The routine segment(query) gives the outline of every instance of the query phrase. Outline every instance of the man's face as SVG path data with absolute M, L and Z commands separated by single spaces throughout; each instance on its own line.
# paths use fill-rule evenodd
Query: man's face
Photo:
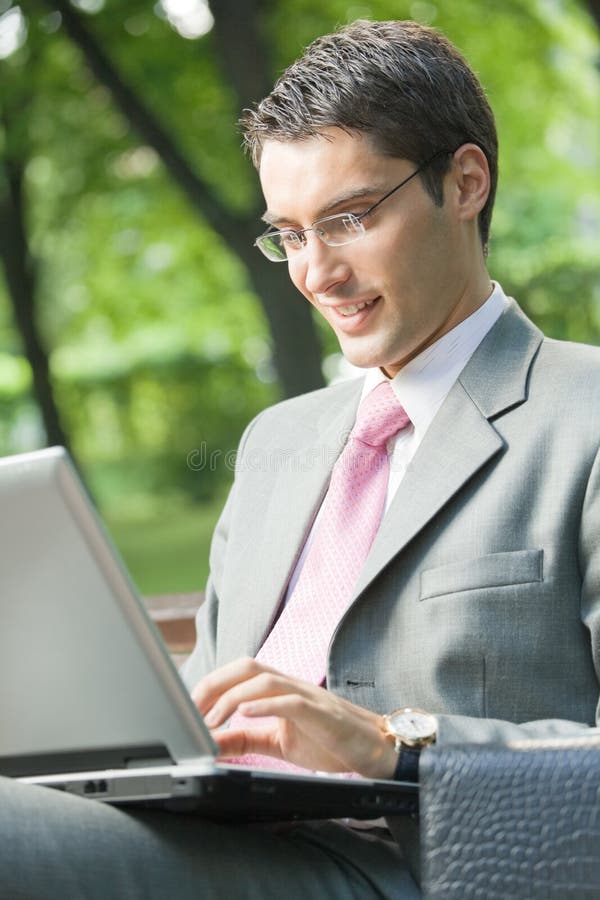
M 456 213 L 455 186 L 450 175 L 446 177 L 444 206 L 437 208 L 417 176 L 363 220 L 367 232 L 355 242 L 339 247 L 327 247 L 312 231 L 307 234 L 307 245 L 292 254 L 288 264 L 293 283 L 334 329 L 347 360 L 359 367 L 381 367 L 392 377 L 412 355 L 450 329 L 472 311 L 473 299 L 469 283 L 473 281 L 472 242 L 466 239 L 464 224 Z M 335 127 L 312 139 L 286 142 L 266 141 L 260 163 L 260 178 L 267 205 L 267 218 L 277 228 L 307 228 L 317 219 L 340 212 L 362 213 L 417 168 L 413 162 L 380 154 L 364 136 L 348 134 Z

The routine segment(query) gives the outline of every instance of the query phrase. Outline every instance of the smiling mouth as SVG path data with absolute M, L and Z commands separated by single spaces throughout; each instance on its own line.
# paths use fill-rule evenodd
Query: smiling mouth
M 346 317 L 352 316 L 364 309 L 372 306 L 379 298 L 378 296 L 372 300 L 363 302 L 356 304 L 336 307 L 336 312 Z

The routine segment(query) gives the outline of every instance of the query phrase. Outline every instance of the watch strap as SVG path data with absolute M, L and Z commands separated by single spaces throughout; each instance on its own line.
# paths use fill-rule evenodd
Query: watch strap
M 407 748 L 405 745 L 400 750 L 396 767 L 394 773 L 394 780 L 399 781 L 405 781 L 418 782 L 419 778 L 419 771 L 420 749 Z

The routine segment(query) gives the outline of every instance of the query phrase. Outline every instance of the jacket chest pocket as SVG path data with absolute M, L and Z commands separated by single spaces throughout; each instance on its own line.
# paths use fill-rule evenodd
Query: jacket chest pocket
M 461 561 L 454 562 L 422 571 L 420 578 L 420 600 L 425 600 L 442 595 L 488 588 L 495 588 L 543 581 L 543 550 L 520 550 L 516 551 L 501 552 Z

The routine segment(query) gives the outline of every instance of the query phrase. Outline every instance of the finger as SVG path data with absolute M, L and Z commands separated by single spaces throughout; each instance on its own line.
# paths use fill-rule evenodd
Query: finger
M 281 738 L 287 731 L 278 727 L 265 725 L 243 730 L 233 729 L 213 732 L 212 735 L 219 747 L 219 758 L 225 759 L 233 757 L 242 758 L 248 754 L 258 754 L 284 760 L 297 766 L 311 770 L 335 772 L 343 770 L 340 761 L 321 749 L 310 744 L 307 746 L 301 735 L 295 738 Z
M 279 733 L 284 758 L 294 762 L 302 758 L 298 764 L 308 767 L 317 767 L 324 770 L 335 771 L 348 768 L 342 755 L 338 753 L 337 741 L 332 741 L 331 723 L 331 704 L 322 702 L 320 697 L 303 696 L 297 693 L 260 697 L 261 698 L 241 703 L 239 707 L 239 712 L 250 719 L 254 717 L 267 717 L 280 722 Z M 320 763 L 311 764 L 304 758 L 319 759 Z
M 191 693 L 192 698 L 198 709 L 203 714 L 210 709 L 222 694 L 238 683 L 253 677 L 263 671 L 268 669 L 251 657 L 243 657 L 216 669 L 207 675 L 196 684 Z
M 288 694 L 303 696 L 308 696 L 311 690 L 319 690 L 310 684 L 291 679 L 272 670 L 263 671 L 241 683 L 236 684 L 219 697 L 205 716 L 206 723 L 212 728 L 217 727 L 229 719 L 242 703 Z
M 318 741 L 322 738 L 326 738 L 330 735 L 332 722 L 331 709 L 308 696 L 303 696 L 297 692 L 289 693 L 273 693 L 267 696 L 263 695 L 240 702 L 238 709 L 239 713 L 245 717 L 268 717 L 281 718 L 287 720 L 297 728 L 308 733 Z
M 273 676 L 260 676 L 240 689 L 240 694 L 247 694 L 249 699 L 239 700 L 239 713 L 248 717 L 276 716 L 291 720 L 299 727 L 307 727 L 317 738 L 322 731 L 322 737 L 327 737 L 333 729 L 342 735 L 346 732 L 355 732 L 358 723 L 362 727 L 380 729 L 379 721 L 381 717 L 372 712 L 356 706 L 319 688 L 307 690 L 302 682 L 290 684 L 289 680 Z M 259 682 L 261 687 L 272 685 L 272 689 L 261 691 L 252 697 L 254 681 Z

